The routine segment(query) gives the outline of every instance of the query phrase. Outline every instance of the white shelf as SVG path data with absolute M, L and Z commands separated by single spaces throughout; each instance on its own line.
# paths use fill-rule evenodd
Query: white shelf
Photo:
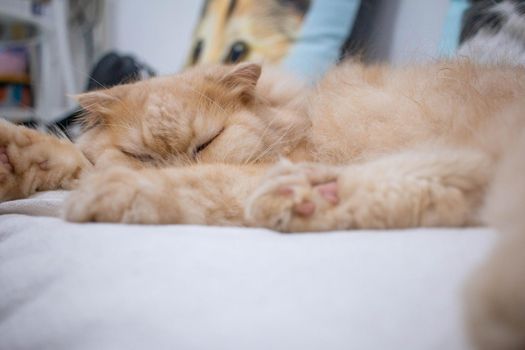
M 68 17 L 69 11 L 69 0 L 50 0 L 42 4 L 41 13 L 33 13 L 33 0 L 0 0 L 0 15 L 9 18 L 37 26 L 38 54 L 33 54 L 31 64 L 33 93 L 35 110 L 15 109 L 0 109 L 0 116 L 15 121 L 33 118 L 41 122 L 47 123 L 54 122 L 58 117 L 74 107 L 74 103 L 64 98 L 65 95 L 78 93 L 71 49 Z
M 32 118 L 45 124 L 53 123 L 77 107 L 73 100 L 64 97 L 77 94 L 83 90 L 83 82 L 86 78 L 84 72 L 90 71 L 93 57 L 87 57 L 86 32 L 84 20 L 70 21 L 70 0 L 52 0 L 42 1 L 39 10 L 32 5 L 37 0 L 0 0 L 0 18 L 7 18 L 6 23 L 18 21 L 34 26 L 37 30 L 36 36 L 27 43 L 36 52 L 30 52 L 31 85 L 34 109 L 4 109 L 0 107 L 0 118 L 5 118 L 16 121 Z M 100 0 L 81 0 L 86 3 Z M 83 9 L 88 16 L 90 11 Z M 89 23 L 96 23 L 93 18 Z M 102 0 L 98 6 L 103 6 Z M 81 10 L 75 6 L 75 11 Z

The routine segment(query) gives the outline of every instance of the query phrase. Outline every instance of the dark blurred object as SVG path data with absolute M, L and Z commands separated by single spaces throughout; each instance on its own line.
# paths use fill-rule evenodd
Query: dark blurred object
M 90 91 L 102 88 L 109 88 L 118 85 L 145 79 L 157 75 L 149 66 L 141 63 L 131 56 L 126 56 L 111 52 L 102 57 L 95 66 L 92 71 L 85 91 Z
M 348 38 L 344 44 L 341 51 L 341 60 L 351 56 L 355 56 L 364 58 L 368 56 L 368 52 L 367 51 L 371 36 L 373 35 L 372 24 L 376 22 L 379 7 L 381 0 L 363 0 L 360 5 L 353 28 Z
M 86 87 L 86 91 L 91 91 L 101 89 L 109 88 L 117 85 L 129 83 L 149 78 L 156 75 L 155 71 L 147 65 L 128 55 L 121 55 L 114 52 L 110 52 L 102 57 L 97 63 L 92 70 Z M 69 137 L 73 136 L 71 130 L 76 118 L 82 114 L 82 110 L 80 108 L 65 118 L 53 124 L 50 128 L 58 128 Z

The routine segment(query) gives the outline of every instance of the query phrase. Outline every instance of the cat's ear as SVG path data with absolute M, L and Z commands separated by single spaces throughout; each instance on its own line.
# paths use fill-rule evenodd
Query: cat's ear
M 244 102 L 249 102 L 254 98 L 256 85 L 261 75 L 262 69 L 259 64 L 251 63 L 242 63 L 232 67 L 234 68 L 222 78 L 222 82 L 230 92 L 235 95 L 235 97 L 239 98 Z
M 86 113 L 81 118 L 82 124 L 88 129 L 100 124 L 111 114 L 112 106 L 118 98 L 111 89 L 109 90 L 101 90 L 84 93 L 73 96 Z

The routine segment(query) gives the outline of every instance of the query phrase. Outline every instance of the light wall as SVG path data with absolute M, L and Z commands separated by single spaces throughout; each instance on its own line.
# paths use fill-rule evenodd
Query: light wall
M 150 65 L 161 74 L 168 74 L 180 70 L 183 66 L 191 45 L 191 35 L 201 9 L 201 0 L 107 0 L 108 18 L 109 45 L 123 53 L 131 53 Z

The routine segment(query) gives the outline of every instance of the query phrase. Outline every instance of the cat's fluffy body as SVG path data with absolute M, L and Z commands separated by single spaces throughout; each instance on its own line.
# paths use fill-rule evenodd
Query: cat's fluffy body
M 25 196 L 39 189 L 73 186 L 81 173 L 80 185 L 71 195 L 65 206 L 65 218 L 74 221 L 98 221 L 140 223 L 176 223 L 261 226 L 283 231 L 299 231 L 365 228 L 400 228 L 422 226 L 463 226 L 491 222 L 516 242 L 493 258 L 492 268 L 496 271 L 513 261 L 509 278 L 497 285 L 492 282 L 499 273 L 485 274 L 477 280 L 469 310 L 478 344 L 488 349 L 509 344 L 523 345 L 519 336 L 523 330 L 525 280 L 511 277 L 523 271 L 525 243 L 522 199 L 510 200 L 523 189 L 523 158 L 525 130 L 525 69 L 507 65 L 482 65 L 463 60 L 447 60 L 417 66 L 394 68 L 347 62 L 334 69 L 313 89 L 272 70 L 249 64 L 232 67 L 199 67 L 179 74 L 83 95 L 78 99 L 88 113 L 84 118 L 87 130 L 76 145 L 95 167 L 90 165 L 72 144 L 60 149 L 51 137 L 7 124 L 0 125 L 0 177 L 3 199 Z M 505 330 L 492 336 L 488 332 L 495 324 Z M 31 148 L 32 142 L 39 142 L 40 148 Z M 508 254 L 515 260 L 497 258 Z M 36 185 L 31 183 L 36 178 L 43 179 Z M 70 159 L 78 159 L 72 167 Z

